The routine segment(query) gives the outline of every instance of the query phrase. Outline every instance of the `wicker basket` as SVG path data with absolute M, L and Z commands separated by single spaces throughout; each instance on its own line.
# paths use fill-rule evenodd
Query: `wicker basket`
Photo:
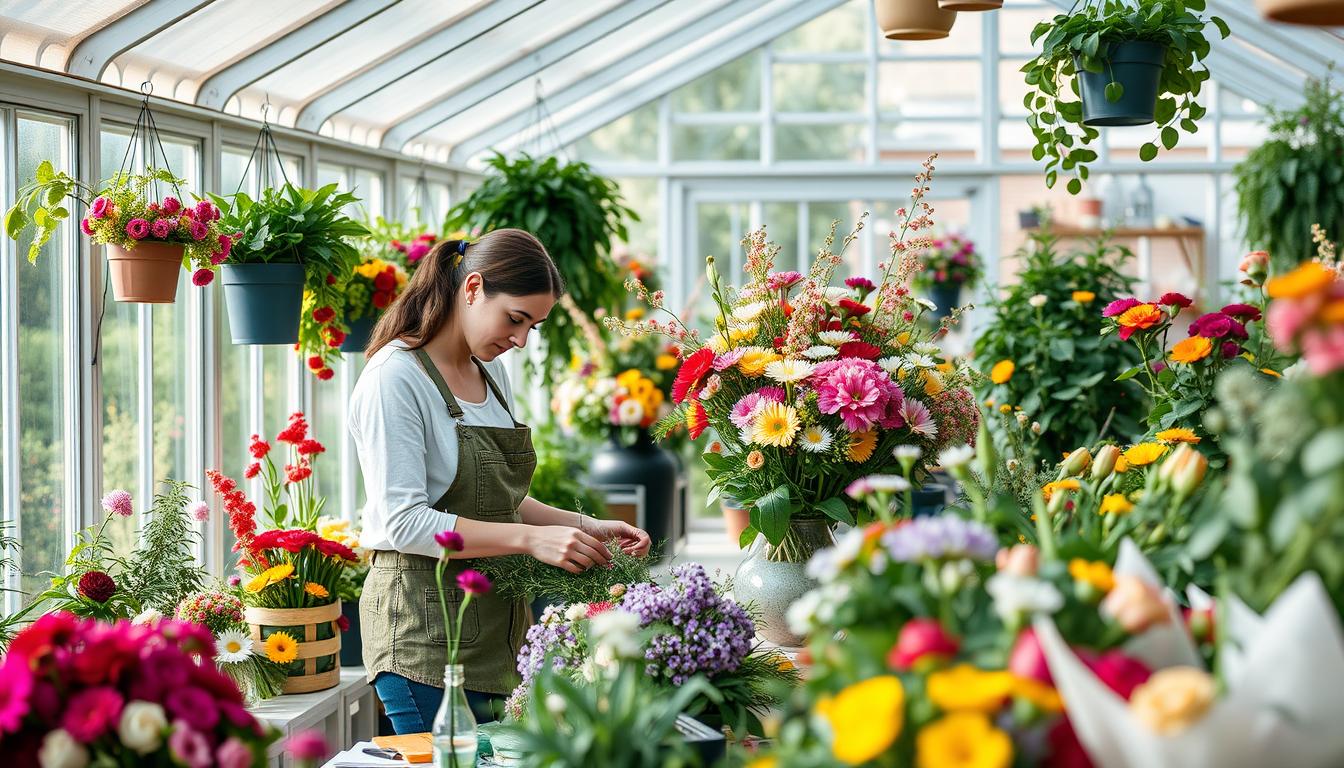
M 284 694 L 306 693 L 328 689 L 339 684 L 341 635 L 337 622 L 341 614 L 341 602 L 337 600 L 331 604 L 312 608 L 288 609 L 249 607 L 245 609 L 245 618 L 249 624 L 253 641 L 260 647 L 271 634 L 282 631 L 292 635 L 298 642 L 297 657 L 290 667 L 290 675 L 281 689 Z

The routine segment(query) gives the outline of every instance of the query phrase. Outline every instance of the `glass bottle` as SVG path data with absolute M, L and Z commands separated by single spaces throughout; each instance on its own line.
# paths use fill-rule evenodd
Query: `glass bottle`
M 432 734 L 435 768 L 475 768 L 478 742 L 476 721 L 468 704 L 464 687 L 465 678 L 463 665 L 459 664 L 445 665 L 444 694 L 433 724 Z
M 1133 194 L 1131 225 L 1136 227 L 1145 228 L 1154 226 L 1154 205 L 1153 190 L 1146 184 L 1145 174 L 1140 173 L 1138 185 Z

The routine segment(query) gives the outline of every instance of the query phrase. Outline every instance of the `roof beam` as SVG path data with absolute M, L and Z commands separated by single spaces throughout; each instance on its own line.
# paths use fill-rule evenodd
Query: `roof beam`
M 195 100 L 198 105 L 208 108 L 222 110 L 231 97 L 240 90 L 265 77 L 397 4 L 403 0 L 347 0 L 315 18 L 308 20 L 283 36 L 213 73 L 202 83 Z
M 587 110 L 560 124 L 555 133 L 559 146 L 564 146 L 613 121 L 652 100 L 671 92 L 679 87 L 724 65 L 830 10 L 843 4 L 844 0 L 814 0 L 806 3 L 795 3 L 783 8 L 773 17 L 753 23 L 748 31 L 730 36 L 727 42 L 719 44 L 710 43 L 705 51 L 687 50 L 684 55 L 669 60 L 666 68 L 643 79 L 632 83 L 619 94 L 595 109 Z M 559 147 L 549 147 L 544 151 L 553 151 Z
M 1338 38 L 1319 29 L 1296 26 L 1289 29 L 1273 22 L 1262 19 L 1250 6 L 1242 7 L 1235 1 L 1210 0 L 1209 11 L 1225 18 L 1229 25 L 1233 37 L 1319 79 L 1326 76 L 1333 61 L 1344 59 L 1344 47 Z
M 485 75 L 443 99 L 434 101 L 418 109 L 391 126 L 382 139 L 381 146 L 386 149 L 400 150 L 415 137 L 451 119 L 506 88 L 529 79 L 548 66 L 573 54 L 581 49 L 618 31 L 661 5 L 664 0 L 629 0 L 533 51 L 522 50 Z
M 297 115 L 296 127 L 315 132 L 332 116 L 390 85 L 475 38 L 505 23 L 515 16 L 540 4 L 541 0 L 493 0 L 470 13 L 454 19 L 435 32 L 328 89 L 306 104 Z
M 757 18 L 768 13 L 762 10 L 774 6 L 764 5 L 759 0 L 732 0 L 703 13 L 698 17 L 632 54 L 581 76 L 545 99 L 546 106 L 554 113 L 626 79 L 630 74 L 686 49 L 694 47 L 713 33 L 736 24 L 746 18 Z M 466 137 L 450 150 L 450 158 L 459 161 L 529 128 L 533 122 L 533 105 L 528 105 Z M 778 0 L 792 6 L 799 5 L 801 0 Z M 835 0 L 824 0 L 829 5 Z
M 66 63 L 66 71 L 70 74 L 99 81 L 108 65 L 118 56 L 198 10 L 211 4 L 212 0 L 159 0 L 140 5 L 80 41 L 72 51 Z

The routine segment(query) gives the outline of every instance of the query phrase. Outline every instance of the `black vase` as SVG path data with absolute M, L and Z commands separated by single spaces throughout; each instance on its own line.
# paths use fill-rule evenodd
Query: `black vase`
M 644 490 L 644 520 L 636 522 L 650 535 L 654 548 L 664 556 L 670 556 L 672 547 L 678 534 L 677 516 L 678 512 L 677 495 L 678 462 L 672 454 L 655 443 L 648 432 L 642 430 L 633 445 L 623 446 L 615 435 L 593 456 L 589 474 L 590 483 L 597 486 L 629 485 L 642 486 Z
M 363 667 L 362 654 L 362 642 L 359 615 L 359 600 L 342 601 L 342 614 L 349 623 L 348 629 L 341 635 L 340 662 L 342 668 Z

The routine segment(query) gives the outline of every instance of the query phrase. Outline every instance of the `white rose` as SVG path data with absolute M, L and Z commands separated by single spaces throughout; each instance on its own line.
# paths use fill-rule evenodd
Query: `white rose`
M 159 749 L 162 744 L 162 735 L 167 723 L 164 711 L 160 705 L 150 702 L 135 700 L 126 705 L 123 710 L 118 728 L 118 735 L 123 745 L 140 755 L 144 755 Z
M 57 729 L 48 733 L 44 739 L 39 752 L 39 761 L 41 768 L 83 768 L 88 764 L 89 754 L 83 745 L 78 742 L 64 729 Z
M 586 617 L 587 610 L 587 605 L 583 603 L 573 603 L 565 609 L 565 617 L 568 621 L 573 622 L 578 621 Z

